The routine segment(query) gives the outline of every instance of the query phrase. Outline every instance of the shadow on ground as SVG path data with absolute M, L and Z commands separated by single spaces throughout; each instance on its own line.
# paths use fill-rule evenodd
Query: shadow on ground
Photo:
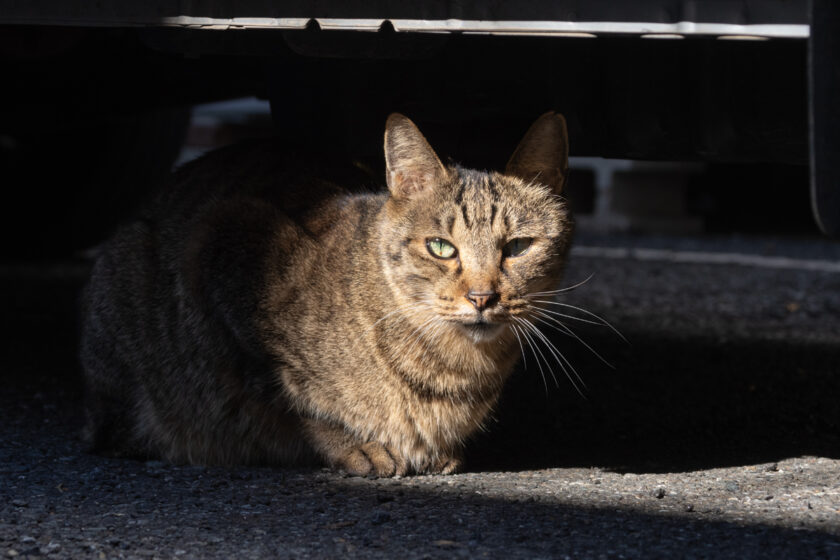
M 769 462 L 806 455 L 840 458 L 840 349 L 830 344 L 744 340 L 721 341 L 699 338 L 683 339 L 661 334 L 628 333 L 633 345 L 629 347 L 609 338 L 587 337 L 600 352 L 614 361 L 615 370 L 610 370 L 573 346 L 568 357 L 584 372 L 588 387 L 585 398 L 575 392 L 568 380 L 559 378 L 559 387 L 544 387 L 532 360 L 530 371 L 519 371 L 511 383 L 499 408 L 497 424 L 475 441 L 471 464 L 478 469 L 510 469 L 567 466 L 597 466 L 623 472 L 672 472 Z M 568 339 L 554 341 L 570 346 Z

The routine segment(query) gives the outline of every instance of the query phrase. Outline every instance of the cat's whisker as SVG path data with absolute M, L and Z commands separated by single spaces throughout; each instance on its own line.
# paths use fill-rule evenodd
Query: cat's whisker
M 433 314 L 427 319 L 410 334 L 400 348 L 405 350 L 404 354 L 409 355 L 422 340 L 432 338 L 436 338 L 445 321 L 435 314 Z M 406 349 L 405 345 L 411 342 L 411 346 Z
M 407 345 L 415 340 L 415 336 L 414 335 L 423 330 L 425 326 L 433 321 L 435 317 L 430 316 L 414 328 L 401 342 L 401 346 L 400 351 L 402 351 Z
M 550 365 L 550 363 L 540 349 L 536 342 L 529 333 L 529 330 L 536 330 L 534 326 L 528 320 L 521 318 L 517 318 L 517 320 L 523 327 L 522 333 L 530 343 L 532 348 L 536 350 L 545 362 L 546 366 L 554 381 L 556 386 L 559 387 L 559 383 Z M 541 366 L 539 367 L 544 380 L 546 379 Z M 535 356 L 538 365 L 540 365 L 539 358 Z
M 587 278 L 576 284 L 563 288 L 555 290 L 551 290 L 526 294 L 525 297 L 541 296 L 552 295 L 572 291 L 584 285 L 594 277 L 594 272 L 587 277 Z
M 588 388 L 585 382 L 571 363 L 559 349 L 550 341 L 546 335 L 537 329 L 536 330 L 549 349 L 556 352 L 555 357 L 560 363 L 562 369 L 572 383 L 581 395 L 584 396 L 573 379 L 563 365 L 564 362 L 571 371 L 578 382 L 582 385 L 584 389 L 588 389 Z M 551 324 L 540 318 L 534 318 L 538 321 L 549 326 L 553 326 Z
M 367 334 L 376 327 L 379 323 L 395 314 L 402 312 L 406 312 L 424 308 L 431 309 L 432 305 L 424 301 L 415 302 L 413 301 L 401 305 L 391 311 L 380 318 L 359 335 L 363 336 Z
M 439 339 L 445 325 L 445 321 L 438 317 L 431 325 L 431 328 L 429 334 L 429 338 L 435 339 Z
M 534 348 L 534 344 L 532 340 L 528 336 L 524 328 L 520 326 L 522 336 L 527 344 L 533 355 L 539 369 L 541 377 L 543 381 L 546 393 L 548 395 L 548 386 L 546 377 L 543 370 L 542 365 L 536 352 Z M 518 321 L 518 318 L 514 318 L 514 319 Z M 524 356 L 524 349 L 523 351 L 523 358 Z
M 594 313 L 585 309 L 566 303 L 549 300 L 534 300 L 533 303 L 541 303 L 569 308 L 578 311 L 599 321 L 601 325 L 605 326 L 611 330 L 625 342 L 629 344 L 629 342 L 620 331 L 605 319 Z
M 575 316 L 554 311 L 548 309 L 542 308 L 536 306 L 532 309 L 538 309 L 543 312 L 550 314 L 554 316 L 574 320 L 580 322 L 589 324 L 601 327 L 606 326 L 602 322 L 594 321 Z
M 373 327 L 384 320 L 396 314 L 404 313 L 408 313 L 413 311 L 426 309 L 431 310 L 435 308 L 434 302 L 428 298 L 421 295 L 410 294 L 410 298 L 415 298 L 398 306 L 378 319 L 371 327 Z
M 538 330 L 534 328 L 533 324 L 528 321 L 524 319 L 521 319 L 523 331 L 523 335 L 524 335 L 531 339 L 536 348 L 539 350 L 538 346 L 536 346 L 536 341 L 541 339 L 537 336 L 537 339 L 534 339 L 532 335 L 527 333 L 526 330 L 536 335 L 538 335 Z M 555 375 L 550 363 L 542 352 L 540 350 L 540 354 L 545 361 L 556 387 L 560 388 L 559 387 L 559 383 Z
M 587 389 L 586 384 L 572 365 L 548 338 L 534 324 L 529 321 L 525 320 L 528 325 L 534 334 L 543 342 L 575 389 L 580 395 L 586 398 L 578 383 L 585 389 Z M 573 372 L 574 376 L 570 375 L 569 368 Z M 556 378 L 554 383 L 557 383 Z
M 558 319 L 545 315 L 546 318 L 550 320 L 553 324 L 545 323 L 550 325 L 553 328 L 575 339 L 606 365 L 612 369 L 616 368 L 608 361 L 604 358 L 579 336 L 567 325 Z M 535 310 L 537 314 L 540 311 Z
M 418 343 L 423 339 L 423 335 L 427 332 L 427 328 L 437 320 L 440 320 L 434 315 L 428 318 L 410 333 L 403 344 L 399 347 L 402 349 L 411 342 L 411 346 L 404 350 L 406 352 L 400 352 L 401 354 L 410 355 Z
M 523 345 L 520 337 L 518 333 L 515 325 L 511 323 L 512 324 L 507 324 L 515 336 L 520 348 L 523 361 L 523 367 L 527 370 L 527 361 Z

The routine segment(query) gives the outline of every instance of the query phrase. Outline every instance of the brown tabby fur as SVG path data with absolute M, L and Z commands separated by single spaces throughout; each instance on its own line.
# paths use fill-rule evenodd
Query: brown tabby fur
M 281 148 L 270 143 L 254 143 L 223 149 L 183 168 L 149 212 L 117 233 L 97 260 L 86 292 L 82 358 L 87 384 L 87 436 L 95 449 L 199 464 L 296 464 L 317 458 L 353 474 L 400 475 L 410 472 L 454 472 L 460 465 L 463 442 L 484 423 L 521 349 L 509 324 L 530 311 L 528 294 L 553 288 L 560 279 L 572 228 L 559 194 L 567 171 L 566 125 L 561 115 L 546 113 L 532 126 L 508 163 L 506 175 L 443 165 L 411 121 L 396 113 L 387 120 L 385 142 L 388 193 L 349 192 L 342 186 L 359 181 L 293 155 L 281 156 Z M 436 258 L 426 247 L 430 238 L 445 238 L 459 250 L 455 259 Z M 505 256 L 504 247 L 513 238 L 534 239 L 522 256 Z

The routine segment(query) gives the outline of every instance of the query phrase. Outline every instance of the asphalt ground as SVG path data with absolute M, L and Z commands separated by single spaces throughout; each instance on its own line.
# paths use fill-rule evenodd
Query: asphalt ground
M 840 245 L 819 239 L 615 237 L 581 236 L 569 266 L 567 285 L 593 277 L 559 301 L 579 306 L 609 320 L 626 337 L 627 343 L 607 328 L 580 322 L 574 329 L 610 366 L 573 338 L 545 330 L 587 383 L 580 395 L 556 367 L 557 384 L 547 372 L 545 384 L 532 353 L 511 380 L 492 422 L 469 446 L 465 474 L 376 480 L 351 478 L 327 471 L 266 468 L 216 469 L 107 458 L 87 454 L 78 437 L 82 414 L 80 379 L 76 357 L 76 296 L 88 268 L 84 262 L 0 266 L 0 383 L 0 557 L 95 558 L 453 558 L 632 558 L 637 557 L 840 558 L 840 270 Z

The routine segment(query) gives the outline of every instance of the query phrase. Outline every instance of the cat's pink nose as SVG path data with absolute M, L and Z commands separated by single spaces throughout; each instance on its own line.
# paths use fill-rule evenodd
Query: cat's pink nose
M 465 296 L 473 305 L 476 309 L 480 312 L 496 303 L 499 297 L 499 294 L 493 291 L 483 292 L 470 291 Z

